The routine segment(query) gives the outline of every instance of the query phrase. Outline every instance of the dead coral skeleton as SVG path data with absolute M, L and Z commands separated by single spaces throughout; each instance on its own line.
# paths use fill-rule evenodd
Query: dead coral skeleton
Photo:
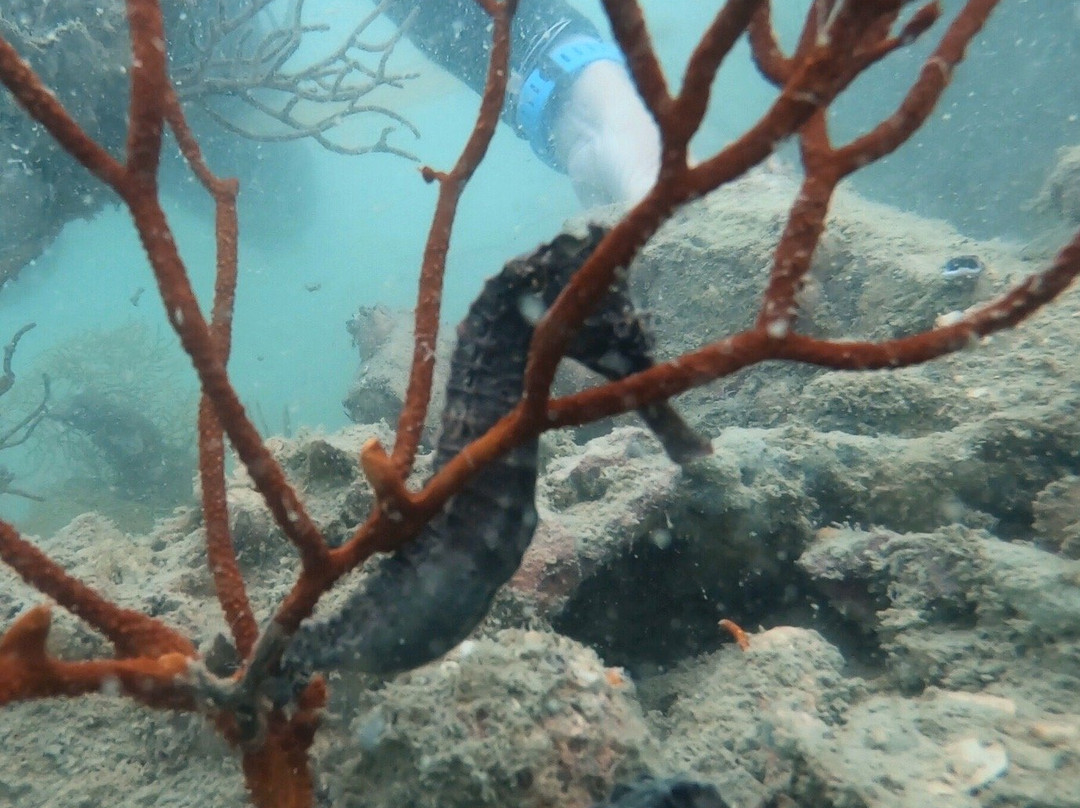
M 391 0 L 381 0 L 330 53 L 296 68 L 292 65 L 307 36 L 328 30 L 330 26 L 304 21 L 305 0 L 294 1 L 285 21 L 270 27 L 261 24 L 273 0 L 252 0 L 233 12 L 223 3 L 191 33 L 193 57 L 172 69 L 172 78 L 183 103 L 196 105 L 227 130 L 257 141 L 279 141 L 311 138 L 328 150 L 344 154 L 390 153 L 416 160 L 414 155 L 389 141 L 390 135 L 402 128 L 419 138 L 417 127 L 393 109 L 369 99 L 380 88 L 399 88 L 418 74 L 389 71 L 388 62 L 409 23 L 381 41 L 364 37 Z M 348 143 L 332 136 L 346 121 L 361 116 L 386 121 L 374 142 Z M 230 105 L 240 107 L 248 116 L 225 110 Z M 374 66 L 367 64 L 373 54 Z
M 47 415 L 50 396 L 50 378 L 46 375 L 42 375 L 43 391 L 40 403 L 15 423 L 0 431 L 0 450 L 12 448 L 27 441 Z M 18 330 L 5 347 L 3 353 L 2 375 L 0 375 L 0 397 L 10 392 L 16 381 L 12 365 L 15 352 L 20 341 L 25 334 L 35 327 L 36 323 L 29 323 Z M 15 474 L 5 467 L 0 466 L 0 493 L 37 501 L 42 501 L 41 497 L 14 486 Z

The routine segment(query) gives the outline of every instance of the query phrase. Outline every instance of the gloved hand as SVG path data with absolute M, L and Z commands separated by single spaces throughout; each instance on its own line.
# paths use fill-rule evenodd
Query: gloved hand
M 660 138 L 656 124 L 644 106 L 623 66 L 609 59 L 588 64 L 571 84 L 559 109 L 555 110 L 551 126 L 555 157 L 566 169 L 578 197 L 584 207 L 619 202 L 631 204 L 640 200 L 655 182 L 660 161 Z

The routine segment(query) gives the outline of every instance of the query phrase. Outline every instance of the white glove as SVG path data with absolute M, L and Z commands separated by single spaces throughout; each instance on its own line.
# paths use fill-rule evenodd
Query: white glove
M 656 181 L 660 158 L 660 138 L 656 124 L 644 106 L 623 66 L 613 61 L 601 60 L 587 65 L 570 87 L 560 109 L 556 110 L 551 129 L 555 157 L 566 169 L 578 197 L 584 207 L 615 203 L 634 203 L 640 200 Z

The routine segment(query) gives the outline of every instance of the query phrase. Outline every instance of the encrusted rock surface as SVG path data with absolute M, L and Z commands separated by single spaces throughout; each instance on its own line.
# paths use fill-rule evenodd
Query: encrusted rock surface
M 1080 223 L 1080 146 L 1068 146 L 1058 150 L 1056 163 L 1035 201 L 1036 206 L 1052 214 L 1073 225 Z
M 409 806 L 587 806 L 641 775 L 687 776 L 716 786 L 731 808 L 918 808 L 1075 808 L 1080 784 L 1080 561 L 1075 560 L 1077 480 L 1080 475 L 1080 295 L 1073 291 L 1030 323 L 944 360 L 898 373 L 841 374 L 773 363 L 683 396 L 676 404 L 712 440 L 713 455 L 680 469 L 668 462 L 651 436 L 637 425 L 545 437 L 538 500 L 541 522 L 525 564 L 472 639 L 444 659 L 390 681 L 332 674 L 330 707 L 314 751 L 322 808 Z M 21 807 L 241 805 L 244 798 L 235 758 L 200 720 L 162 716 L 105 697 L 9 706 L 1 715 L 0 798 Z M 838 202 L 803 326 L 821 334 L 879 336 L 906 333 L 989 294 L 1031 268 L 1006 245 L 970 242 L 945 226 L 844 197 Z M 748 322 L 791 184 L 780 176 L 757 176 L 695 206 L 657 237 L 632 275 L 656 312 L 661 350 L 674 354 Z M 38 542 L 70 570 L 122 604 L 159 615 L 208 650 L 224 629 L 209 583 L 200 518 L 193 508 L 160 523 L 149 536 L 129 536 L 93 514 Z M 317 522 L 338 542 L 364 517 L 372 499 L 355 461 L 364 439 L 389 437 L 386 425 L 271 442 Z M 242 567 L 261 620 L 288 589 L 299 565 L 243 473 L 230 477 L 230 512 Z M 107 653 L 105 642 L 58 614 L 53 648 L 70 657 Z M 976 286 L 957 291 L 940 274 L 945 260 L 976 253 L 988 267 Z M 43 598 L 3 571 L 0 610 L 4 623 Z M 731 618 L 751 631 L 749 651 L 739 651 L 717 623 Z M 326 598 L 328 608 L 349 589 L 350 578 Z
M 489 638 L 468 641 L 442 660 L 359 695 L 353 719 L 342 730 L 350 742 L 337 746 L 330 732 L 320 745 L 322 762 L 330 770 L 327 792 L 331 804 L 342 808 L 412 806 L 416 808 L 464 808 L 492 806 L 587 808 L 610 793 L 615 783 L 632 780 L 663 765 L 659 749 L 634 696 L 634 686 L 622 670 L 606 667 L 593 651 L 569 639 L 548 632 L 504 630 Z
M 1067 475 L 1052 482 L 1043 489 L 1033 503 L 1035 517 L 1034 528 L 1038 536 L 1037 540 L 1040 545 L 1074 559 L 1080 558 L 1080 475 Z

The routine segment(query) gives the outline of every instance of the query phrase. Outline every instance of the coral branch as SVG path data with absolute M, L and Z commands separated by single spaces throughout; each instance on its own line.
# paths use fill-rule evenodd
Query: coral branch
M 279 526 L 299 550 L 304 565 L 325 564 L 327 548 L 318 530 L 248 417 L 230 381 L 207 324 L 200 311 L 167 222 L 155 196 L 141 193 L 128 199 L 129 208 L 154 271 L 168 317 L 198 373 L 204 394 L 214 403 L 216 415 Z
M 69 575 L 56 563 L 36 547 L 26 540 L 7 522 L 0 521 L 0 558 L 30 585 L 97 629 L 111 641 L 119 657 L 157 657 L 176 652 L 188 657 L 195 657 L 195 648 L 188 639 L 156 620 L 133 610 L 123 609 L 108 601 L 91 588 Z
M 963 57 L 966 46 L 982 27 L 998 0 L 976 0 L 965 7 L 949 27 L 938 46 L 927 59 L 918 78 L 894 114 L 867 134 L 838 149 L 831 145 L 827 129 L 826 109 L 818 110 L 799 131 L 801 154 L 805 176 L 776 251 L 768 285 L 756 326 L 766 329 L 772 337 L 782 337 L 792 328 L 797 312 L 796 296 L 810 267 L 815 248 L 822 233 L 833 192 L 844 177 L 895 150 L 923 124 L 941 96 L 955 67 Z M 905 30 L 907 37 L 891 38 L 887 29 L 878 29 L 869 47 L 890 49 L 901 41 L 911 41 L 914 32 L 924 31 L 936 11 L 932 6 L 923 9 Z M 759 39 L 758 48 L 768 51 L 775 44 Z M 776 58 L 763 54 L 763 60 Z
M 643 100 L 655 119 L 660 123 L 672 99 L 658 58 L 652 45 L 642 10 L 636 0 L 605 0 L 604 7 L 612 26 L 612 32 L 626 57 L 631 76 Z
M 766 3 L 757 10 L 748 27 L 748 35 L 751 53 L 755 65 L 766 79 L 776 85 L 782 87 L 790 76 L 793 69 L 793 60 L 786 57 L 782 51 L 772 26 L 770 5 Z
M 590 422 L 601 414 L 605 416 L 625 412 L 637 406 L 667 398 L 762 361 L 778 359 L 797 361 L 837 370 L 863 370 L 892 369 L 919 364 L 966 347 L 979 338 L 1016 325 L 1063 292 L 1080 274 L 1080 231 L 1047 269 L 1031 276 L 999 298 L 964 315 L 955 323 L 907 337 L 876 343 L 821 340 L 793 333 L 775 339 L 762 329 L 747 330 L 621 381 L 551 402 L 547 417 L 553 427 Z
M 837 159 L 841 161 L 844 174 L 849 174 L 868 162 L 876 160 L 892 152 L 908 139 L 924 123 L 950 81 L 955 68 L 964 58 L 966 47 L 981 29 L 1000 0 L 974 0 L 965 6 L 949 27 L 938 46 L 924 64 L 919 76 L 893 115 L 883 121 L 869 133 L 855 140 L 838 152 Z M 923 10 L 908 26 L 921 33 L 932 21 L 933 11 Z M 900 40 L 909 41 L 914 37 L 910 34 Z
M 400 519 L 404 511 L 411 508 L 411 496 L 406 488 L 392 459 L 377 441 L 373 439 L 365 444 L 361 452 L 361 464 L 366 477 L 371 485 L 376 498 L 379 509 Z
M 214 583 L 216 594 L 223 611 L 238 653 L 244 659 L 251 653 L 258 635 L 258 628 L 243 581 L 230 532 L 224 466 L 224 436 L 209 399 L 203 396 L 199 406 L 198 421 L 199 468 L 204 523 L 207 536 L 207 561 Z
M 146 131 L 128 133 L 129 171 L 91 140 L 8 44 L 0 39 L 0 79 L 30 114 L 51 132 L 58 142 L 94 174 L 115 189 L 126 202 L 157 279 L 166 312 L 198 374 L 204 392 L 215 405 L 216 414 L 279 525 L 299 549 L 305 565 L 325 564 L 327 549 L 321 536 L 248 417 L 228 378 L 208 326 L 198 306 L 167 221 L 157 199 L 156 178 L 147 172 L 156 170 L 168 90 L 160 9 L 153 0 L 128 0 L 134 52 L 146 55 L 132 72 L 131 130 L 144 126 Z
M 162 16 L 156 4 L 145 0 L 127 0 L 127 13 L 132 53 L 130 72 L 131 84 L 126 151 L 127 170 L 122 189 L 130 193 L 133 187 L 156 189 L 157 174 L 163 133 L 164 103 L 170 88 L 167 75 L 165 44 L 166 40 Z
M 37 325 L 34 323 L 28 323 L 20 328 L 12 337 L 8 344 L 4 347 L 2 365 L 2 376 L 0 376 L 0 396 L 8 392 L 14 384 L 15 378 L 12 366 L 13 358 L 19 342 L 25 334 Z
M 30 67 L 7 41 L 0 36 L 0 80 L 29 115 L 45 127 L 60 146 L 103 182 L 115 190 L 119 188 L 125 175 L 124 166 L 84 132 L 54 95 L 48 90 Z
M 313 742 L 320 712 L 327 699 L 326 685 L 321 678 L 317 678 L 307 687 L 298 700 L 297 709 L 290 717 L 279 710 L 274 710 L 268 718 L 267 737 L 263 744 L 245 751 L 242 757 L 242 767 L 256 808 L 310 808 L 313 803 L 313 781 L 308 761 L 308 750 Z
M 762 8 L 763 0 L 731 0 L 715 18 L 690 56 L 685 72 L 679 96 L 660 124 L 666 149 L 682 152 L 681 161 L 685 162 L 685 152 L 690 140 L 701 125 L 709 100 L 714 79 L 723 60 L 728 55 L 758 9 Z
M 198 419 L 199 474 L 207 542 L 208 562 L 217 595 L 239 654 L 245 659 L 251 652 L 258 636 L 258 628 L 243 582 L 229 528 L 225 475 L 225 455 L 224 434 L 209 398 L 204 395 L 200 401 Z M 237 180 L 217 178 L 203 160 L 200 148 L 188 125 L 176 94 L 169 88 L 165 101 L 165 116 L 192 171 L 215 201 L 216 269 L 210 328 L 222 362 L 227 363 L 231 349 L 233 312 L 236 292 L 238 259 Z
M 181 652 L 169 652 L 126 659 L 65 662 L 51 657 L 46 650 L 46 641 L 50 625 L 49 607 L 39 606 L 21 616 L 0 639 L 0 706 L 13 701 L 60 696 L 70 697 L 89 693 L 114 691 L 121 692 L 149 706 L 176 709 L 194 709 L 191 689 L 183 686 L 190 656 Z
M 495 130 L 503 103 L 509 74 L 510 27 L 518 0 L 505 0 L 501 3 L 482 4 L 493 20 L 492 48 L 485 87 L 475 125 L 457 162 L 449 173 L 437 173 L 427 169 L 424 173 L 425 181 L 439 181 L 438 200 L 423 255 L 414 325 L 414 351 L 411 370 L 392 457 L 401 477 L 407 476 L 414 459 L 430 400 L 446 259 L 458 203 L 466 185 L 485 155 Z

